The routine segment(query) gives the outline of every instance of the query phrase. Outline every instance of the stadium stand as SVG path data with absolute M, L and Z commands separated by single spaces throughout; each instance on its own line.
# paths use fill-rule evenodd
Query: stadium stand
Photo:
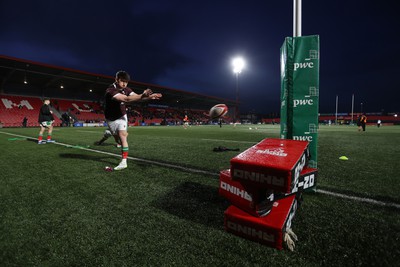
M 116 80 L 113 76 L 92 73 L 56 66 L 0 55 L 0 94 L 9 95 L 28 95 L 32 97 L 46 96 L 51 98 L 56 115 L 60 117 L 63 112 L 68 112 L 75 121 L 86 122 L 104 120 L 99 101 L 103 100 L 105 89 Z M 222 98 L 184 91 L 159 85 L 134 81 L 130 81 L 129 86 L 134 92 L 139 93 L 148 88 L 163 95 L 161 100 L 151 103 L 138 103 L 132 107 L 130 122 L 138 125 L 165 124 L 179 124 L 186 113 L 192 123 L 207 123 L 209 119 L 203 114 L 208 112 L 209 108 L 220 103 L 226 103 L 231 110 L 235 110 L 236 101 Z M 16 126 L 21 124 L 18 117 L 12 125 Z M 28 121 L 29 126 L 34 122 L 30 117 Z M 9 126 L 9 119 L 5 120 Z
M 191 125 L 209 124 L 209 119 L 207 115 L 208 111 L 200 109 L 191 109 L 164 107 L 140 106 L 133 106 L 128 106 L 129 125 L 133 126 L 144 125 L 182 125 L 182 120 L 185 115 L 188 115 Z M 27 119 L 27 127 L 39 126 L 37 120 L 39 110 L 42 104 L 42 99 L 38 97 L 0 94 L 0 122 L 3 127 L 22 127 L 22 122 L 25 116 Z M 53 98 L 51 104 L 54 113 L 55 121 L 55 126 L 61 126 L 61 114 L 66 113 L 72 117 L 74 122 L 91 123 L 95 123 L 104 122 L 104 115 L 100 103 L 95 101 L 75 100 Z M 391 125 L 400 123 L 400 118 L 393 115 L 395 114 L 382 115 L 371 113 L 367 113 L 368 120 L 367 124 L 371 125 L 376 124 L 378 120 L 382 120 L 382 125 Z M 355 113 L 352 119 L 351 114 L 342 114 L 338 117 L 338 124 L 350 124 L 352 120 L 354 125 L 359 114 Z M 329 119 L 333 125 L 336 119 L 336 115 L 324 114 L 319 117 L 320 124 L 328 124 Z M 280 124 L 280 118 L 264 118 L 261 123 L 268 124 Z M 228 116 L 223 119 L 225 123 L 231 123 L 233 119 Z
M 51 97 L 56 119 L 55 127 L 61 124 L 60 116 L 67 111 L 74 121 L 85 122 L 104 122 L 104 116 L 99 102 L 103 98 L 105 89 L 114 81 L 115 77 L 92 73 L 56 66 L 0 55 L 0 94 L 5 100 L 0 103 L 0 126 L 9 127 L 21 127 L 24 116 L 28 118 L 27 126 L 38 126 L 37 119 L 38 109 L 41 104 L 41 96 Z M 158 85 L 134 81 L 130 81 L 129 85 L 137 94 L 150 87 L 154 92 L 163 93 L 162 99 L 155 104 L 139 104 L 131 106 L 129 112 L 129 125 L 180 125 L 185 114 L 188 115 L 191 124 L 205 124 L 210 123 L 207 116 L 209 108 L 217 104 L 226 103 L 232 112 L 239 103 L 232 100 L 183 91 Z M 241 115 L 241 122 L 272 124 L 280 124 L 279 113 L 273 113 L 266 118 L 262 114 Z M 400 124 L 400 116 L 396 117 L 394 113 L 385 114 L 377 113 L 367 113 L 368 124 L 375 124 L 378 119 L 382 121 L 382 125 Z M 334 114 L 321 114 L 318 122 L 322 124 L 334 123 L 336 118 Z M 338 118 L 338 124 L 350 124 L 352 120 L 350 114 L 341 114 Z M 225 123 L 231 123 L 233 118 L 229 117 L 229 112 L 227 117 L 223 119 Z M 27 100 L 33 109 L 28 108 L 23 100 Z M 353 115 L 353 124 L 357 119 L 357 114 Z
M 134 106 L 128 106 L 128 112 L 129 124 L 133 126 L 142 125 L 182 125 L 182 121 L 185 115 L 188 115 L 191 124 L 196 125 L 209 123 L 208 110 L 194 109 L 167 108 L 161 107 Z M 38 97 L 9 95 L 0 95 L 1 100 L 0 107 L 0 121 L 3 127 L 21 127 L 23 119 L 26 116 L 28 120 L 27 127 L 39 126 L 37 121 L 39 109 L 42 105 L 42 99 Z M 60 126 L 62 122 L 61 115 L 65 113 L 72 117 L 74 122 L 92 123 L 96 122 L 104 122 L 105 118 L 100 103 L 91 101 L 79 100 L 74 100 L 51 98 L 51 106 L 55 120 L 55 126 Z M 225 123 L 231 122 L 231 118 L 228 116 L 223 119 Z
M 52 99 L 53 106 L 61 113 L 66 112 L 77 120 L 83 122 L 99 122 L 104 121 L 104 116 L 100 104 L 96 102 L 90 101 L 78 100 L 56 99 Z
M 38 117 L 39 111 L 42 105 L 42 100 L 37 97 L 18 96 L 10 95 L 0 95 L 1 102 L 0 105 L 0 121 L 4 127 L 21 127 L 24 117 L 28 118 L 27 126 L 39 126 Z M 61 121 L 56 115 L 55 117 L 55 125 L 60 125 Z

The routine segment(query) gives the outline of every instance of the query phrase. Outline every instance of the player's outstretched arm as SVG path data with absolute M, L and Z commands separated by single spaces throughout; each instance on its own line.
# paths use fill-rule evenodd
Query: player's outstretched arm
M 146 97 L 141 98 L 144 100 L 156 100 L 161 98 L 162 96 L 162 94 L 158 93 L 154 93 Z
M 131 102 L 143 100 L 147 98 L 153 93 L 151 89 L 145 89 L 142 94 L 137 94 L 133 92 L 128 96 L 127 96 L 123 94 L 118 94 L 114 96 L 114 99 L 118 101 L 125 102 Z

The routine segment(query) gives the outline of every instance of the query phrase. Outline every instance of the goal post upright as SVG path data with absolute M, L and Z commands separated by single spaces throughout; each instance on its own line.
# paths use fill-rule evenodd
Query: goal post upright
M 293 0 L 293 37 L 298 37 L 302 36 L 302 0 Z
M 281 122 L 280 133 L 280 137 L 283 139 L 304 140 L 309 142 L 309 148 L 311 157 L 309 163 L 309 167 L 317 168 L 317 150 L 318 128 L 319 102 L 319 66 L 320 62 L 319 53 L 319 35 L 302 36 L 302 0 L 293 0 L 293 37 L 286 37 L 280 50 L 281 70 L 281 112 L 280 118 Z

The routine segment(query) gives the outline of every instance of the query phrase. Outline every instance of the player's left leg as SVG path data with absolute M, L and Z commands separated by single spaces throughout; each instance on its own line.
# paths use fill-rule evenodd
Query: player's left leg
M 106 131 L 105 129 L 102 139 L 99 139 L 101 140 L 95 142 L 94 144 L 97 145 L 102 145 L 109 137 L 113 135 L 111 131 L 107 129 Z
M 127 168 L 127 160 L 129 149 L 127 140 L 128 132 L 125 130 L 119 130 L 118 132 L 118 136 L 121 142 L 122 148 L 121 155 L 122 159 L 120 163 L 117 167 L 114 168 L 114 170 L 121 170 Z
M 47 141 L 43 140 L 43 134 L 46 128 L 41 124 L 40 123 L 40 128 L 41 128 L 39 133 L 38 140 L 38 144 L 46 144 L 46 142 Z
M 119 135 L 114 135 L 115 142 L 117 143 L 116 146 L 117 148 L 121 148 L 122 147 L 121 143 L 121 139 L 120 139 Z
M 49 143 L 53 143 L 56 141 L 52 140 L 51 136 L 52 136 L 53 127 L 52 122 L 49 122 L 48 129 L 47 142 Z

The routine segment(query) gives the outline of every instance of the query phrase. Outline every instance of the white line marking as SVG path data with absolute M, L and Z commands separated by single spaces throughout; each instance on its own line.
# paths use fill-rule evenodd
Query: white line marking
M 207 141 L 212 141 L 225 142 L 242 143 L 249 143 L 254 144 L 258 142 L 246 141 L 229 140 L 213 139 L 202 139 L 200 140 Z M 77 130 L 77 132 L 81 132 L 95 134 L 99 135 L 99 132 L 97 131 L 81 130 Z M 169 139 L 174 137 L 163 137 L 161 138 L 165 138 Z
M 381 206 L 392 207 L 400 209 L 400 204 L 390 202 L 386 202 L 375 200 L 370 198 L 366 198 L 351 196 L 343 194 L 332 192 L 320 189 L 317 189 L 318 194 L 319 193 L 344 199 L 347 199 Z M 128 159 L 139 162 L 147 163 L 160 166 L 165 167 L 182 170 L 186 172 L 199 173 L 214 176 L 219 176 L 219 174 L 213 172 L 201 170 L 172 164 L 143 159 L 132 157 L 128 157 Z M 81 147 L 80 149 L 87 151 L 108 155 L 116 157 L 120 157 L 122 155 L 88 148 Z M 21 135 L 4 132 L 0 131 L 0 133 L 30 139 L 36 140 L 37 138 L 30 137 Z M 60 142 L 56 142 L 51 145 L 59 145 L 67 147 L 73 147 L 73 145 L 61 143 Z M 215 140 L 213 139 L 201 139 L 204 140 Z
M 213 139 L 202 139 L 200 140 L 207 141 L 212 141 L 225 142 L 229 142 L 244 143 L 248 143 L 255 144 L 259 142 L 246 141 L 243 141 L 229 140 Z
M 218 174 L 213 172 L 186 167 L 167 163 L 160 162 L 144 159 L 139 158 L 131 157 L 128 156 L 128 160 L 129 159 L 139 162 L 147 163 L 160 166 L 177 169 L 182 170 L 187 172 L 198 173 L 215 176 L 216 175 L 220 175 Z M 121 155 L 120 154 L 116 154 L 109 152 L 102 151 L 83 147 L 79 147 L 79 149 L 92 152 L 108 155 L 116 157 L 121 157 Z M 13 136 L 21 137 L 29 139 L 32 139 L 36 140 L 37 138 L 30 137 L 21 135 L 13 134 L 0 131 L 0 133 L 1 133 Z M 52 145 L 59 145 L 67 147 L 74 147 L 74 145 L 67 144 L 59 142 L 54 142 L 56 143 L 52 143 Z
M 95 134 L 101 135 L 101 133 L 99 134 L 99 131 L 89 131 L 81 130 L 77 130 L 77 132 L 82 132 Z
M 385 202 L 372 199 L 368 198 L 357 197 L 328 191 L 319 189 L 317 189 L 317 192 L 320 193 L 324 194 L 341 198 L 346 199 L 354 200 L 359 202 L 363 202 L 367 203 L 381 206 L 394 207 L 400 209 L 400 205 L 395 203 Z

